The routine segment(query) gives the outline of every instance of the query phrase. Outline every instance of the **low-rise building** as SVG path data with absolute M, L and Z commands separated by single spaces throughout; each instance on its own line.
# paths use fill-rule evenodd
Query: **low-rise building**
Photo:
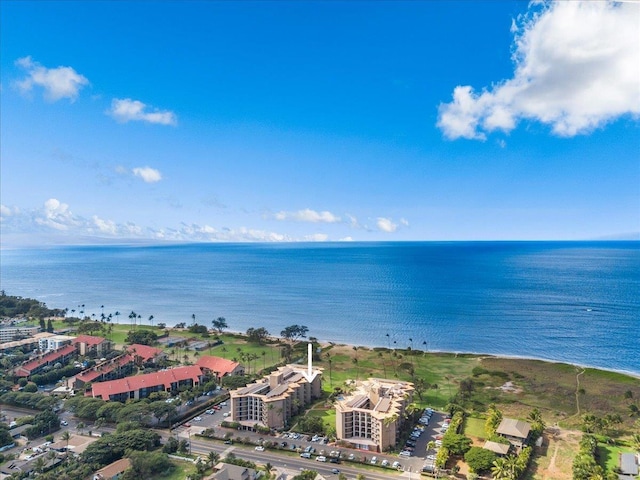
M 76 338 L 72 336 L 62 335 L 53 335 L 51 334 L 41 338 L 40 337 L 38 342 L 40 350 L 44 352 L 49 351 L 56 350 L 72 343 Z
M 45 338 L 54 336 L 54 333 L 44 332 L 36 333 L 31 337 L 19 340 L 2 343 L 0 345 L 0 351 L 8 351 L 17 348 L 23 349 L 27 351 L 34 350 L 40 348 L 40 340 Z
M 109 340 L 102 337 L 87 335 L 79 335 L 73 342 L 77 349 L 79 354 L 84 356 L 103 357 L 113 349 L 113 343 Z
M 256 382 L 230 392 L 231 402 L 231 420 L 239 423 L 245 428 L 253 428 L 256 424 L 263 427 L 274 428 L 283 428 L 288 425 L 290 418 L 298 413 L 306 406 L 316 399 L 320 398 L 322 393 L 321 384 L 321 372 L 318 368 L 313 371 L 316 375 L 310 383 L 305 376 L 307 369 L 300 365 L 287 365 Z
M 511 448 L 511 444 L 505 444 L 487 440 L 483 446 L 483 448 L 493 452 L 499 456 L 506 456 L 509 452 Z
M 133 357 L 137 363 L 145 363 L 149 362 L 156 363 L 161 360 L 167 358 L 167 355 L 163 349 L 158 348 L 141 344 L 134 344 L 127 346 L 127 350 Z
M 213 480 L 255 480 L 260 478 L 259 472 L 254 469 L 221 462 L 212 467 L 214 472 L 209 478 Z
M 119 379 L 131 374 L 134 370 L 135 364 L 133 356 L 127 353 L 112 359 L 101 362 L 90 368 L 72 377 L 67 381 L 67 385 L 72 388 L 77 389 L 84 387 L 88 383 L 93 383 Z
M 370 378 L 366 381 L 359 383 L 354 393 L 336 402 L 336 428 L 337 438 L 342 441 L 347 442 L 356 448 L 381 452 L 387 448 L 396 446 L 401 426 L 404 420 L 404 413 L 407 406 L 412 401 L 414 389 L 413 384 L 408 382 L 374 378 Z
M 197 359 L 196 365 L 200 366 L 203 370 L 203 371 L 209 375 L 215 376 L 218 382 L 222 377 L 230 375 L 244 375 L 245 371 L 244 367 L 240 363 L 220 357 L 204 355 Z
M 14 341 L 32 337 L 34 335 L 40 331 L 40 326 L 25 326 L 15 325 L 13 326 L 6 326 L 0 327 L 0 343 L 2 343 Z
M 509 441 L 511 445 L 520 448 L 528 443 L 531 430 L 531 424 L 521 420 L 508 418 L 504 418 L 501 422 L 496 431 L 496 433 Z
M 17 377 L 27 377 L 44 371 L 46 366 L 53 365 L 58 362 L 64 364 L 71 358 L 78 354 L 74 345 L 68 345 L 57 350 L 52 351 L 29 361 L 17 368 L 14 372 Z
M 621 453 L 619 456 L 619 466 L 620 472 L 618 476 L 620 480 L 634 480 L 638 478 L 639 470 L 639 455 L 630 452 L 628 453 Z
M 92 480 L 116 480 L 120 478 L 125 471 L 131 467 L 131 461 L 127 458 L 123 458 L 112 463 L 96 471 L 92 476 Z
M 139 399 L 148 397 L 151 393 L 160 391 L 167 392 L 176 392 L 182 387 L 192 388 L 201 384 L 203 375 L 199 366 L 183 366 L 142 375 L 138 375 L 116 380 L 102 382 L 93 384 L 90 395 L 104 400 L 119 401 L 123 402 L 129 399 Z

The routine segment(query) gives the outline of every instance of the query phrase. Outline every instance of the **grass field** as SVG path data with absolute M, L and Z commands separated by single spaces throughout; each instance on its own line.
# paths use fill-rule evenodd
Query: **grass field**
M 486 439 L 487 436 L 485 430 L 485 420 L 483 419 L 471 417 L 465 417 L 463 428 L 463 434 L 470 437 L 474 437 L 478 439 Z

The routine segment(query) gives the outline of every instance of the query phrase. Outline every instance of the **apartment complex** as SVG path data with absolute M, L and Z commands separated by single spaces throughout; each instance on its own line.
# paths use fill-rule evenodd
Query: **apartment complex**
M 38 348 L 42 351 L 50 351 L 59 349 L 66 345 L 70 344 L 76 339 L 73 336 L 49 334 L 49 335 L 39 338 L 38 343 Z
M 88 356 L 100 357 L 104 356 L 112 350 L 113 344 L 110 340 L 100 337 L 88 335 L 80 335 L 74 339 L 74 343 L 77 347 L 79 355 Z
M 40 331 L 40 326 L 10 326 L 4 327 L 4 326 L 0 328 L 0 343 L 4 343 L 31 337 Z
M 338 439 L 350 443 L 354 448 L 382 452 L 387 448 L 395 446 L 404 417 L 406 407 L 412 401 L 414 389 L 412 383 L 383 379 L 371 378 L 366 381 L 359 383 L 355 392 L 351 395 L 336 402 L 336 430 Z
M 203 374 L 199 366 L 184 366 L 156 372 L 128 377 L 117 380 L 107 381 L 93 384 L 90 396 L 102 398 L 104 400 L 124 402 L 129 399 L 139 399 L 148 397 L 151 393 L 160 391 L 167 392 L 177 392 L 180 387 L 194 387 L 199 385 L 202 381 Z
M 60 349 L 49 352 L 39 357 L 33 359 L 16 368 L 14 372 L 15 376 L 20 377 L 28 377 L 43 372 L 47 366 L 51 366 L 57 363 L 66 364 L 69 360 L 76 355 L 76 347 L 71 345 L 66 345 Z
M 282 428 L 288 425 L 290 418 L 295 415 L 314 400 L 321 397 L 321 371 L 317 369 L 313 371 L 317 374 L 312 382 L 308 382 L 304 375 L 306 368 L 299 365 L 287 365 L 256 382 L 230 392 L 231 400 L 231 420 L 238 423 L 246 428 L 252 428 L 257 424 L 264 427 L 275 428 Z

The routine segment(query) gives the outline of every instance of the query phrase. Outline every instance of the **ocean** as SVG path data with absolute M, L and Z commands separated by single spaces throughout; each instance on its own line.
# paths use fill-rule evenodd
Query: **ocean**
M 119 323 L 128 323 L 131 310 L 141 315 L 144 324 L 151 314 L 156 322 L 172 325 L 182 322 L 211 325 L 211 320 L 223 315 L 232 331 L 244 331 L 250 327 L 264 327 L 274 336 L 291 324 L 307 325 L 310 335 L 324 341 L 362 345 L 487 354 L 543 359 L 640 374 L 640 242 L 393 242 L 385 243 L 205 244 L 138 246 L 86 246 L 0 250 L 0 287 L 8 294 L 39 299 L 52 308 L 84 309 L 86 316 L 120 312 Z

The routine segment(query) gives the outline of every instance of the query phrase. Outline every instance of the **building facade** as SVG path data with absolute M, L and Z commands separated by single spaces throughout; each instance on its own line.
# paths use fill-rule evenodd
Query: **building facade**
M 40 331 L 40 326 L 9 326 L 0 328 L 0 343 L 10 342 L 31 337 Z
M 336 433 L 339 440 L 350 443 L 354 448 L 379 452 L 396 445 L 407 405 L 412 402 L 414 389 L 412 383 L 385 379 L 370 378 L 366 381 L 360 383 L 353 394 L 336 402 Z
M 315 376 L 310 383 L 305 376 L 307 369 L 299 365 L 286 365 L 257 382 L 230 392 L 231 402 L 231 420 L 239 423 L 245 428 L 253 428 L 256 424 L 260 426 L 277 429 L 287 427 L 290 419 L 313 401 L 321 397 L 322 389 L 320 370 L 314 370 Z
M 140 399 L 148 397 L 152 392 L 176 392 L 182 387 L 187 387 L 189 388 L 197 386 L 202 382 L 202 372 L 199 366 L 184 366 L 142 375 L 137 375 L 116 380 L 101 382 L 92 384 L 90 396 L 102 398 L 104 400 L 125 402 L 130 399 Z

